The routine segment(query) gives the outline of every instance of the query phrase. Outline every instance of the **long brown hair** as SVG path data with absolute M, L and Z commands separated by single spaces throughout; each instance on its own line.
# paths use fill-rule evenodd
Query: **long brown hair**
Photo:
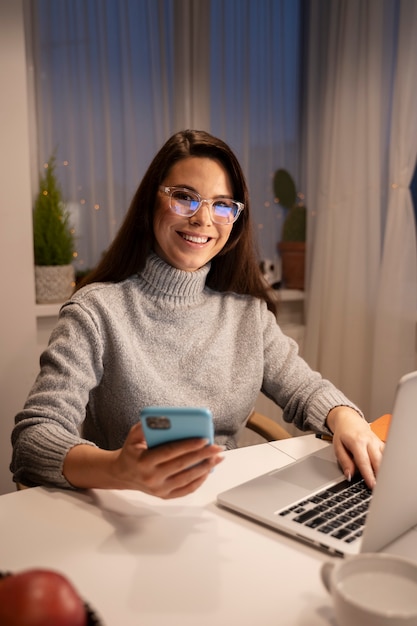
M 186 130 L 175 134 L 163 145 L 150 164 L 133 198 L 125 218 L 115 238 L 96 267 L 77 285 L 77 289 L 94 282 L 118 282 L 142 270 L 145 265 L 146 259 L 154 245 L 153 220 L 157 191 L 173 165 L 182 159 L 193 156 L 210 158 L 218 160 L 229 174 L 235 199 L 243 203 L 245 207 L 232 229 L 229 239 L 223 249 L 211 261 L 211 267 L 206 283 L 212 289 L 222 292 L 228 291 L 255 296 L 264 300 L 271 311 L 276 312 L 277 303 L 270 289 L 264 280 L 259 267 L 259 259 L 252 226 L 249 195 L 244 175 L 237 158 L 226 143 L 204 131 Z

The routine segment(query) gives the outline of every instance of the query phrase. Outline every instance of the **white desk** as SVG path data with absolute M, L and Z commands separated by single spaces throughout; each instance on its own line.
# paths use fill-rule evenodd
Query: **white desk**
M 86 601 L 96 610 L 106 626 L 224 626 L 228 625 L 251 626 L 334 626 L 331 603 L 318 575 L 322 563 L 328 557 L 318 551 L 217 507 L 215 500 L 217 493 L 249 478 L 283 465 L 325 443 L 309 435 L 274 443 L 248 447 L 225 453 L 225 459 L 196 494 L 167 502 L 137 492 L 93 491 L 83 494 L 36 488 L 0 496 L 0 571 L 17 571 L 37 566 L 58 569 L 70 578 Z

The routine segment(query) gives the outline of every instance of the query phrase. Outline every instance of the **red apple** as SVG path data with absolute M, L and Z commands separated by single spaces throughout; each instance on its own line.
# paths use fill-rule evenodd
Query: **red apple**
M 55 571 L 44 569 L 30 569 L 0 579 L 0 626 L 87 626 L 87 617 L 84 604 L 74 587 L 66 577 Z

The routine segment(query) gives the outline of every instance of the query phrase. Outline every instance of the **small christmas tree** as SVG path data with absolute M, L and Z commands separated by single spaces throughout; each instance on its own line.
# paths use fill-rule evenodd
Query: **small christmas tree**
M 72 262 L 75 245 L 74 234 L 69 223 L 69 214 L 66 210 L 62 198 L 62 193 L 55 174 L 56 160 L 54 155 L 47 162 L 44 176 L 40 177 L 39 190 L 35 203 L 33 213 L 33 229 L 35 266 L 49 266 L 68 265 Z

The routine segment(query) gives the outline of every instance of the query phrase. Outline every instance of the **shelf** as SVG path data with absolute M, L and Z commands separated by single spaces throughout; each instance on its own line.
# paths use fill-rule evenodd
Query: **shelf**
M 59 311 L 63 303 L 50 303 L 46 304 L 35 304 L 35 314 L 36 318 L 53 317 L 58 317 Z
M 277 292 L 278 295 L 282 301 L 290 302 L 291 301 L 303 301 L 305 298 L 305 292 L 301 290 L 293 289 L 278 289 Z
M 36 318 L 51 317 L 58 317 L 59 311 L 63 303 L 53 303 L 49 304 L 35 304 L 35 312 Z M 286 302 L 304 301 L 305 295 L 304 291 L 300 290 L 290 289 L 280 289 L 276 291 L 281 301 Z

